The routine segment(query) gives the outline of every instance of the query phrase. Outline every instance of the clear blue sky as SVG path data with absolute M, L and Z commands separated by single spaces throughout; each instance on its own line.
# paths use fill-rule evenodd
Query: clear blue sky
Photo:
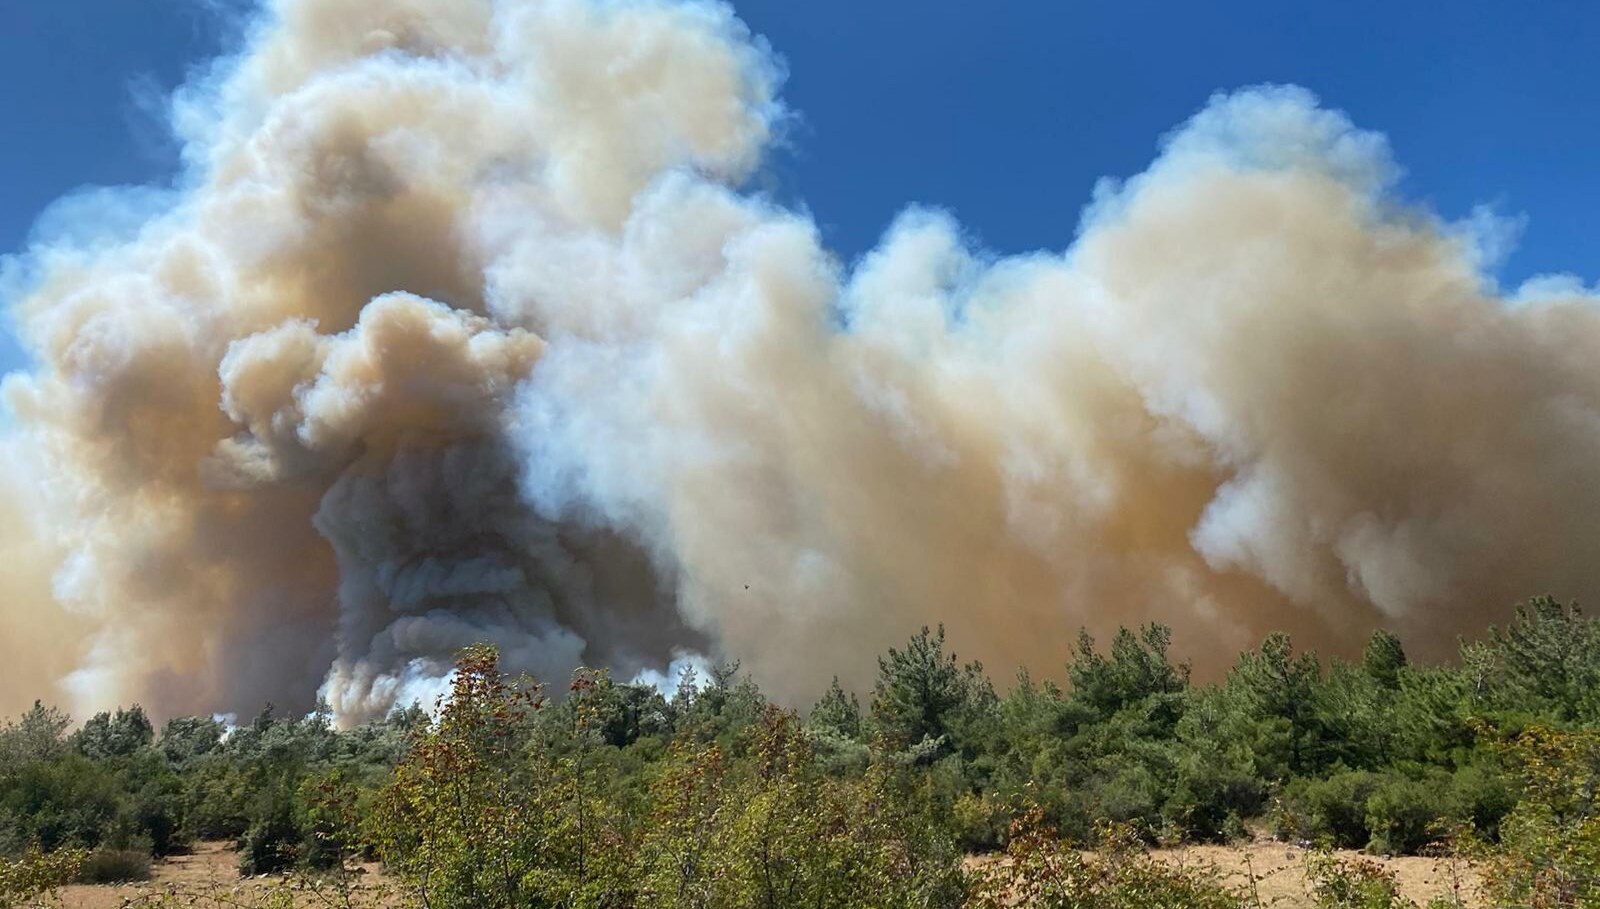
M 1585 0 L 1284 3 L 1278 0 L 1190 3 L 1173 0 L 741 0 L 736 9 L 788 62 L 787 101 L 802 117 L 765 180 L 765 188 L 811 209 L 835 249 L 850 258 L 867 249 L 900 208 L 913 201 L 946 207 L 998 253 L 1065 246 L 1096 177 L 1136 173 L 1152 158 L 1158 137 L 1195 111 L 1213 91 L 1262 82 L 1298 82 L 1350 114 L 1358 125 L 1387 133 L 1408 176 L 1403 191 L 1453 218 L 1484 202 L 1529 219 L 1522 242 L 1500 274 L 1508 284 L 1540 272 L 1569 271 L 1591 281 L 1600 275 L 1600 102 L 1600 4 Z M 210 0 L 0 0 L 0 235 L 0 252 L 20 249 L 37 214 L 56 197 L 81 185 L 162 182 L 173 174 L 175 153 L 146 100 L 171 87 L 228 39 Z M 8 340 L 0 341 L 0 370 L 15 368 L 21 355 Z

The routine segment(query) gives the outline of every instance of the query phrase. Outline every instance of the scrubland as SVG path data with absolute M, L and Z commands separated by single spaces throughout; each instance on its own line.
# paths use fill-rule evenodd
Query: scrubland
M 926 629 L 883 656 L 867 703 L 837 684 L 804 714 L 772 703 L 735 665 L 684 677 L 672 693 L 584 669 L 557 691 L 503 671 L 492 647 L 463 651 L 449 693 L 435 705 L 400 708 L 381 721 L 338 731 L 324 712 L 290 716 L 270 708 L 241 726 L 196 717 L 168 719 L 159 733 L 137 706 L 74 723 L 42 704 L 0 730 L 0 906 L 483 907 L 796 907 L 1186 907 L 1584 907 L 1600 905 L 1600 626 L 1573 607 L 1541 598 L 1444 665 L 1412 665 L 1395 636 L 1377 632 L 1359 662 L 1324 662 L 1277 634 L 1241 655 L 1225 679 L 1200 685 L 1168 657 L 1170 633 L 1158 626 L 1120 632 L 1106 648 L 1084 635 L 1069 652 L 1064 685 L 1022 675 L 1001 691 L 978 664 L 959 662 L 940 630 Z

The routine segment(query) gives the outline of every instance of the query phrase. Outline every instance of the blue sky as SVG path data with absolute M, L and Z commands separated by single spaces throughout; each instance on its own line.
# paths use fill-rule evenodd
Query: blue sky
M 1483 203 L 1528 219 L 1519 247 L 1501 269 L 1506 284 L 1543 272 L 1568 271 L 1592 282 L 1600 273 L 1600 256 L 1591 240 L 1600 224 L 1600 104 L 1600 4 L 1580 0 L 1302 3 L 1243 0 L 1202 4 L 1145 0 L 742 0 L 735 8 L 788 62 L 787 102 L 800 116 L 760 187 L 812 211 L 833 247 L 848 258 L 864 252 L 906 203 L 948 207 L 988 248 L 1001 253 L 1065 247 L 1097 177 L 1135 174 L 1154 156 L 1158 138 L 1200 107 L 1213 91 L 1264 82 L 1294 82 L 1310 88 L 1361 126 L 1387 133 L 1407 174 L 1402 191 L 1450 218 Z M 164 136 L 155 99 L 226 42 L 227 30 L 211 10 L 217 0 L 0 0 L 0 224 L 0 251 L 19 250 L 41 209 L 76 186 L 163 182 L 174 174 L 176 150 Z M 0 339 L 0 371 L 22 363 L 14 342 Z

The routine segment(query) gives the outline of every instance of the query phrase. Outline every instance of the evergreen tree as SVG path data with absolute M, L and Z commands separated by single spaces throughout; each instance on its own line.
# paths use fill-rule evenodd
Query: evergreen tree
M 1179 694 L 1188 687 L 1189 669 L 1188 665 L 1173 665 L 1168 656 L 1171 640 L 1171 628 L 1151 623 L 1136 632 L 1126 628 L 1119 629 L 1112 642 L 1109 657 L 1101 655 L 1087 631 L 1080 632 L 1075 656 L 1068 668 L 1073 698 L 1086 706 L 1101 718 L 1109 717 L 1123 708 L 1153 696 Z
M 135 705 L 125 710 L 120 708 L 113 714 L 102 712 L 91 717 L 79 731 L 72 736 L 72 743 L 85 756 L 97 760 L 128 756 L 152 743 L 154 739 L 154 729 L 141 706 Z
M 844 691 L 836 675 L 829 690 L 812 709 L 809 719 L 810 725 L 814 728 L 826 730 L 849 739 L 859 740 L 862 734 L 863 720 L 861 707 L 856 695 Z
M 876 731 L 890 748 L 905 749 L 927 741 L 937 741 L 947 736 L 952 715 L 963 701 L 963 679 L 954 654 L 945 654 L 945 630 L 941 624 L 934 633 L 925 625 L 903 650 L 891 649 L 880 659 L 871 710 Z
M 161 751 L 173 765 L 183 765 L 215 750 L 220 745 L 224 731 L 223 725 L 215 719 L 207 717 L 177 717 L 168 721 L 163 728 L 159 742 Z
M 1230 691 L 1236 692 L 1249 716 L 1269 724 L 1269 736 L 1279 739 L 1287 772 L 1299 776 L 1311 769 L 1319 733 L 1316 699 L 1321 671 L 1315 652 L 1294 653 L 1290 636 L 1277 631 L 1268 635 L 1258 649 L 1243 653 L 1228 679 Z
M 1398 637 L 1387 630 L 1379 629 L 1374 632 L 1364 650 L 1362 664 L 1363 671 L 1382 688 L 1393 690 L 1399 687 L 1399 673 L 1408 663 L 1404 649 Z

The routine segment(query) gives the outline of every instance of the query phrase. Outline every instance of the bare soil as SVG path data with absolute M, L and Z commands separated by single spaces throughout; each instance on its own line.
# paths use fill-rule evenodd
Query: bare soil
M 296 909 L 319 907 L 347 909 L 384 909 L 399 904 L 392 897 L 395 887 L 373 864 L 353 867 L 343 882 L 267 876 L 240 878 L 237 869 L 238 857 L 228 842 L 200 842 L 191 854 L 170 857 L 155 864 L 150 882 L 115 885 L 76 885 L 62 889 L 53 905 L 68 909 L 118 909 L 159 905 L 158 898 L 168 896 L 185 909 L 254 909 L 273 889 L 292 889 Z M 343 897 L 348 890 L 349 902 Z
M 1192 846 L 1157 851 L 1156 856 L 1178 864 L 1202 864 L 1216 867 L 1229 882 L 1249 889 L 1251 879 L 1263 905 L 1288 909 L 1300 909 L 1314 905 L 1307 894 L 1305 871 L 1305 850 L 1292 845 L 1259 839 L 1251 844 L 1223 846 Z M 1402 895 L 1421 906 L 1440 894 L 1458 896 L 1465 905 L 1474 909 L 1485 905 L 1477 897 L 1478 876 L 1468 862 L 1457 859 L 1415 856 L 1385 857 L 1368 856 L 1354 851 L 1339 851 L 1336 855 L 1345 860 L 1366 859 L 1394 874 Z

